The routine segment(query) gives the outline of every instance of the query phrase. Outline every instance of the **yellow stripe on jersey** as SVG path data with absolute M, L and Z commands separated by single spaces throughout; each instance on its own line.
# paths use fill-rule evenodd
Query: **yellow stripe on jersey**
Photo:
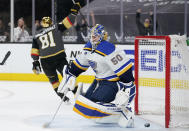
M 31 50 L 31 54 L 34 55 L 40 56 L 39 55 L 39 49 L 35 48 L 32 48 Z
M 82 49 L 91 51 L 93 49 L 89 48 L 84 48 Z
M 104 54 L 104 53 L 97 50 L 94 51 L 104 56 L 106 56 L 106 54 Z
M 119 77 L 114 78 L 107 80 L 109 81 L 116 81 L 120 80 Z
M 132 63 L 129 64 L 116 74 L 119 76 L 120 76 L 132 67 Z
M 119 81 L 120 80 L 117 76 L 116 78 L 108 79 L 97 78 L 95 79 L 100 81 L 101 80 L 114 81 Z
M 88 68 L 83 67 L 79 65 L 76 61 L 73 61 L 73 62 L 76 66 L 82 70 L 87 70 Z
M 70 17 L 66 17 L 62 22 L 67 29 L 71 28 L 73 24 L 72 23 L 69 18 Z
M 65 51 L 63 50 L 62 50 L 58 52 L 50 55 L 44 56 L 40 56 L 40 58 L 43 58 L 41 59 L 46 58 L 50 57 L 55 56 Z

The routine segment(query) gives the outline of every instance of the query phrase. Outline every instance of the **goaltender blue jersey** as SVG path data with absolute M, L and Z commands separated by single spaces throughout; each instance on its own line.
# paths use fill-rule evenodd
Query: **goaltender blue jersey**
M 92 68 L 96 75 L 95 76 L 96 80 L 118 81 L 126 82 L 127 83 L 134 80 L 132 73 L 132 64 L 131 60 L 127 57 L 124 51 L 120 51 L 116 49 L 115 45 L 107 41 L 102 41 L 102 42 L 98 44 L 95 50 L 92 49 L 92 44 L 89 42 L 85 45 L 83 49 L 82 54 L 77 57 L 73 62 L 71 65 L 71 69 L 70 71 L 73 75 L 77 76 L 81 73 L 85 71 L 90 67 Z

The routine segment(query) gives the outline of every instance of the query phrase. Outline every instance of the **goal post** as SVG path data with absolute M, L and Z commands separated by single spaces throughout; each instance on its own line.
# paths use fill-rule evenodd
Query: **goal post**
M 189 68 L 187 60 L 187 55 L 189 58 L 189 54 L 187 49 L 185 36 L 172 35 L 168 36 L 137 36 L 135 39 L 135 82 L 136 86 L 135 109 L 135 115 L 144 114 L 149 114 L 160 115 L 164 116 L 165 124 L 165 128 L 172 127 L 184 127 L 189 125 Z

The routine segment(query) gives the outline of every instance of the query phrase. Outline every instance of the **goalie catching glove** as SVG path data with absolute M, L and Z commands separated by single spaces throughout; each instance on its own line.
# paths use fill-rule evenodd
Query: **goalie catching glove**
M 73 91 L 75 87 L 76 79 L 76 77 L 70 73 L 68 68 L 67 65 L 64 67 L 63 74 L 63 78 L 58 88 L 57 94 L 58 93 L 59 93 L 66 97 L 66 95 L 68 92 L 69 91 Z
M 39 75 L 41 71 L 41 67 L 39 61 L 34 61 L 33 64 L 33 68 L 32 69 L 34 73 L 38 75 L 38 73 Z

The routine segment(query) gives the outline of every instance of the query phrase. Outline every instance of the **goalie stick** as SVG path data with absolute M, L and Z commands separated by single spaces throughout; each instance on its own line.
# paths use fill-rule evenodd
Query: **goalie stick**
M 10 56 L 11 52 L 9 51 L 8 51 L 5 56 L 3 60 L 0 64 L 0 65 L 4 65 L 9 56 Z

